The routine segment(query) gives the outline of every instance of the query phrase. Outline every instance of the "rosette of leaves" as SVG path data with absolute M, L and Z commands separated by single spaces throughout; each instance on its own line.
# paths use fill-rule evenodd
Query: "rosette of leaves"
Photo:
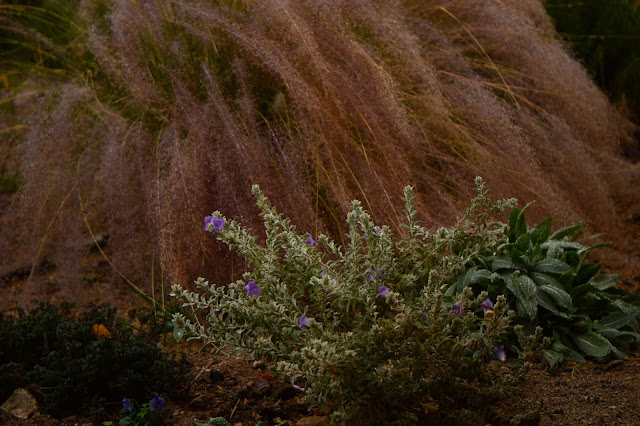
M 546 336 L 551 337 L 551 345 L 543 352 L 543 357 L 553 370 L 567 356 L 574 361 L 585 362 L 585 355 L 602 361 L 610 357 L 625 358 L 630 348 L 640 341 L 639 326 L 640 312 L 638 308 L 639 298 L 615 286 L 621 276 L 614 274 L 598 274 L 602 264 L 587 262 L 590 251 L 607 245 L 603 244 L 587 247 L 573 240 L 582 228 L 581 223 L 561 229 L 551 234 L 552 218 L 548 218 L 527 231 L 525 211 L 530 204 L 521 209 L 515 208 L 510 212 L 508 240 L 493 253 L 477 257 L 467 265 L 467 269 L 452 281 L 444 295 L 449 296 L 462 292 L 466 287 L 471 287 L 476 294 L 486 290 L 492 300 L 498 295 L 504 295 L 507 299 L 509 307 L 517 312 L 515 324 L 521 324 L 527 334 L 532 334 L 537 326 L 543 327 Z M 512 350 L 519 351 L 517 344 L 513 343 Z

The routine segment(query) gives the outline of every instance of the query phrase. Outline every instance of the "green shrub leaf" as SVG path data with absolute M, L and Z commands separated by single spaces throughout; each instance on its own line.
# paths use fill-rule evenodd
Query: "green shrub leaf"
M 572 305 L 572 300 L 570 295 L 565 291 L 555 286 L 549 285 L 543 285 L 538 288 L 543 291 L 552 298 L 555 303 L 560 306 L 566 309 L 570 309 Z
M 560 240 L 564 238 L 572 235 L 582 228 L 583 227 L 582 222 L 578 223 L 578 224 L 561 229 L 557 231 L 553 234 L 551 235 L 550 240 Z
M 606 329 L 619 329 L 619 328 L 629 324 L 634 318 L 636 314 L 624 312 L 615 312 L 603 318 L 595 323 L 594 324 L 595 328 Z
M 548 310 L 554 313 L 559 313 L 558 309 L 551 298 L 539 287 L 536 290 L 535 297 L 538 304 Z
M 563 287 L 558 280 L 551 276 L 543 273 L 534 272 L 530 275 L 535 283 L 540 286 L 543 285 L 547 285 L 555 287 L 563 290 Z
M 539 223 L 530 233 L 531 235 L 531 240 L 533 244 L 540 244 L 546 241 L 549 237 L 552 225 L 552 218 L 550 217 Z
M 533 268 L 535 271 L 539 272 L 555 274 L 563 274 L 572 268 L 567 264 L 558 259 L 552 258 L 546 258 L 535 264 Z
M 543 353 L 543 358 L 549 365 L 549 370 L 555 370 L 562 361 L 564 357 L 564 354 L 550 349 L 546 349 Z
M 494 257 L 492 263 L 491 262 L 491 267 L 493 271 L 497 271 L 503 269 L 516 269 L 516 266 L 514 262 L 508 257 L 504 256 L 499 256 L 501 257 Z
M 587 332 L 587 333 L 571 336 L 573 342 L 586 354 L 595 357 L 604 357 L 609 353 L 611 344 L 608 339 L 594 332 Z
M 602 274 L 598 276 L 592 278 L 588 283 L 601 290 L 605 290 L 611 287 L 615 286 L 619 279 L 620 279 L 620 275 L 616 274 Z

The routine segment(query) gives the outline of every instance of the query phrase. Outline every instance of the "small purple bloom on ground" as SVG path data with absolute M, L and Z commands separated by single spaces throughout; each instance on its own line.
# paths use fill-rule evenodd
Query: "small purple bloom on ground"
M 304 243 L 309 244 L 313 246 L 317 246 L 319 245 L 318 242 L 315 241 L 310 234 L 307 233 L 308 237 L 304 242 Z
M 305 316 L 301 316 L 299 319 L 299 321 L 298 326 L 300 330 L 305 326 L 309 327 L 309 319 Z
M 494 305 L 492 301 L 488 298 L 487 297 L 480 305 L 480 306 L 483 310 L 483 312 L 485 312 L 492 309 Z
M 502 362 L 505 362 L 507 357 L 505 352 L 504 345 L 499 346 L 501 347 L 497 347 L 497 346 L 493 348 L 493 354 L 492 359 L 496 359 Z
M 375 226 L 374 229 L 374 230 L 376 233 L 380 233 L 382 230 L 379 226 Z
M 133 408 L 129 399 L 125 398 L 122 399 L 122 404 L 124 409 L 130 412 L 134 409 Z
M 390 293 L 390 289 L 387 287 L 383 285 L 378 288 L 378 293 L 376 296 L 376 298 L 381 296 L 384 297 L 388 296 Z
M 244 287 L 244 288 L 247 292 L 247 296 L 258 296 L 262 293 L 259 289 L 257 284 L 253 281 L 249 281 Z
M 165 403 L 165 399 L 155 394 L 150 404 L 153 409 L 157 413 L 161 412 L 164 408 Z
M 462 315 L 464 312 L 464 307 L 463 302 L 457 302 L 451 306 L 451 312 L 455 315 Z

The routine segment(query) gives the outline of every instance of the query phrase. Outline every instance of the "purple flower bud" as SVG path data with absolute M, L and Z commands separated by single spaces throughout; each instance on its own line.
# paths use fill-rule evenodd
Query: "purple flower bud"
M 382 297 L 387 297 L 390 293 L 390 289 L 387 287 L 383 285 L 378 288 L 378 293 L 376 296 L 376 298 L 381 296 Z
M 451 306 L 451 312 L 455 315 L 462 315 L 464 312 L 464 306 L 463 302 L 457 302 Z
M 302 327 L 307 326 L 308 328 L 309 324 L 309 319 L 305 316 L 301 316 L 299 319 L 299 321 L 298 326 L 301 331 L 302 329 Z
M 161 397 L 160 397 L 156 394 L 154 394 L 154 396 L 150 404 L 150 405 L 154 410 L 157 413 L 161 412 L 164 408 L 165 403 L 165 399 Z
M 304 243 L 309 244 L 313 246 L 317 246 L 319 245 L 318 242 L 315 241 L 309 233 L 307 233 L 308 237 L 304 242 Z
M 249 281 L 244 287 L 244 288 L 247 292 L 247 296 L 258 296 L 262 293 L 259 289 L 257 284 L 253 281 Z
M 122 399 L 122 404 L 124 409 L 130 412 L 134 409 L 133 408 L 129 399 L 125 398 Z
M 502 362 L 505 362 L 507 358 L 506 353 L 504 347 L 504 345 L 499 346 L 501 347 L 497 347 L 497 346 L 493 348 L 493 354 L 492 359 L 496 359 Z
M 212 216 L 206 216 L 204 219 L 204 224 L 205 224 L 204 228 L 206 231 L 210 231 L 210 225 L 213 226 L 213 231 L 217 233 L 221 231 L 224 227 L 225 223 L 224 219 L 219 218 Z
M 485 312 L 492 309 L 494 305 L 492 301 L 488 298 L 487 297 L 480 305 L 480 306 L 483 310 L 483 312 Z

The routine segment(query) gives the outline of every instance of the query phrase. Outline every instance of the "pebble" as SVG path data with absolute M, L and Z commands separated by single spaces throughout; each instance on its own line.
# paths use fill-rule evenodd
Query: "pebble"
M 27 389 L 21 388 L 17 388 L 14 392 L 2 405 L 0 408 L 0 412 L 15 419 L 22 420 L 27 420 L 38 408 L 37 400 L 31 395 Z
M 235 400 L 246 398 L 248 395 L 248 390 L 245 388 L 239 388 L 233 391 L 232 398 Z
M 221 372 L 215 369 L 211 369 L 209 376 L 211 380 L 211 383 L 214 384 L 224 381 L 224 374 Z
M 296 422 L 296 426 L 327 426 L 330 424 L 328 416 L 312 416 L 306 417 L 301 419 Z
M 252 368 L 257 369 L 263 369 L 267 367 L 267 363 L 266 362 L 261 360 L 256 360 L 258 361 L 254 361 L 252 365 Z

